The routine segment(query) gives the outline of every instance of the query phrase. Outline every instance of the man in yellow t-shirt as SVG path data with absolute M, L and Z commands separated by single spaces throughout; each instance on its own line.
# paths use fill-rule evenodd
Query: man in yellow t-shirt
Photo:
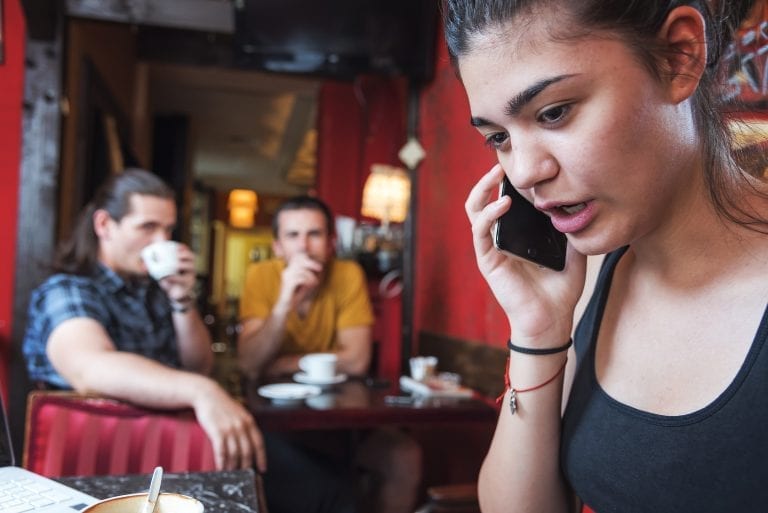
M 238 356 L 241 369 L 251 378 L 278 376 L 298 372 L 298 359 L 308 352 L 335 352 L 338 357 L 338 372 L 351 375 L 363 375 L 368 372 L 371 358 L 373 316 L 363 270 L 356 262 L 334 259 L 333 251 L 332 215 L 328 207 L 316 198 L 302 196 L 286 200 L 276 211 L 273 221 L 273 250 L 278 258 L 249 266 L 240 305 L 240 315 L 243 328 L 238 340 Z M 421 475 L 421 449 L 413 439 L 399 430 L 379 428 L 366 434 L 357 450 L 357 464 L 373 477 L 377 489 L 366 491 L 373 503 L 365 507 L 365 512 L 386 513 L 404 513 L 413 511 Z
M 302 196 L 286 201 L 276 212 L 273 223 L 274 240 L 272 249 L 278 258 L 253 264 L 248 269 L 240 305 L 240 315 L 243 328 L 238 341 L 238 353 L 241 367 L 250 377 L 282 375 L 299 371 L 298 360 L 302 355 L 312 352 L 335 352 L 338 357 L 338 372 L 352 375 L 362 375 L 368 372 L 371 356 L 373 316 L 363 269 L 355 262 L 334 259 L 333 253 L 332 216 L 327 206 L 316 198 Z

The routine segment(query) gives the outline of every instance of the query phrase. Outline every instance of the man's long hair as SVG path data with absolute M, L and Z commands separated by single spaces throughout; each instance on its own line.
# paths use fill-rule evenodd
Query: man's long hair
M 93 226 L 93 215 L 98 210 L 105 210 L 116 223 L 130 212 L 132 195 L 144 195 L 174 200 L 174 191 L 156 175 L 148 171 L 135 168 L 130 168 L 117 175 L 110 177 L 97 191 L 93 198 L 80 213 L 70 237 L 60 244 L 52 265 L 54 272 L 59 272 L 82 275 L 90 275 L 96 270 L 98 259 L 98 239 Z

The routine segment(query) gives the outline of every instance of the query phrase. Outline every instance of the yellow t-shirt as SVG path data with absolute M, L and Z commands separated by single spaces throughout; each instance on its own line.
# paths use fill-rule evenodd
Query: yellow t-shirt
M 286 321 L 286 333 L 279 354 L 299 354 L 334 350 L 336 345 L 336 334 L 338 330 L 349 327 L 371 325 L 374 321 L 364 273 L 361 267 L 354 261 L 332 259 L 328 264 L 326 277 L 311 305 L 309 312 L 305 318 L 300 318 L 295 311 L 290 313 Z M 240 316 L 243 321 L 250 318 L 266 319 L 269 315 L 278 299 L 281 281 L 281 274 L 286 264 L 279 258 L 251 264 L 246 271 L 245 285 L 240 301 Z

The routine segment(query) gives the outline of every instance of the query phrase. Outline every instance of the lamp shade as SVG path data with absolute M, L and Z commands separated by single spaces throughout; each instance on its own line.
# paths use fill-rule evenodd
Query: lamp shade
M 383 164 L 372 164 L 371 173 L 368 177 L 364 186 L 361 213 L 366 216 L 381 220 L 385 224 L 391 222 L 403 222 L 407 216 L 410 193 L 410 180 L 406 172 L 401 168 Z
M 229 220 L 231 226 L 238 228 L 252 228 L 255 222 L 255 216 L 258 206 L 258 199 L 255 191 L 243 189 L 234 189 L 230 191 L 228 198 Z

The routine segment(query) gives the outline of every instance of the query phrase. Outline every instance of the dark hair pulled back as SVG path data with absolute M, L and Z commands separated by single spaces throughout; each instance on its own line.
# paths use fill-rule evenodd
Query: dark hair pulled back
M 111 176 L 96 192 L 93 198 L 80 213 L 70 237 L 60 245 L 53 263 L 53 271 L 84 275 L 89 275 L 95 270 L 98 260 L 98 239 L 93 227 L 93 215 L 98 210 L 105 210 L 112 219 L 119 222 L 124 216 L 130 213 L 132 195 L 152 196 L 174 200 L 174 191 L 156 175 L 148 171 L 136 168 L 129 168 L 119 174 Z
M 724 56 L 737 30 L 752 8 L 755 0 L 588 0 L 577 2 L 558 0 L 443 0 L 443 17 L 445 36 L 452 62 L 456 65 L 461 57 L 471 51 L 475 38 L 489 30 L 498 29 L 518 16 L 530 14 L 541 8 L 559 8 L 572 23 L 551 34 L 553 40 L 569 40 L 587 36 L 594 31 L 606 31 L 620 36 L 653 74 L 660 78 L 662 73 L 660 56 L 667 54 L 672 50 L 660 45 L 657 35 L 671 10 L 681 6 L 690 6 L 698 10 L 704 18 L 706 30 L 707 58 L 706 68 L 692 102 L 696 124 L 702 139 L 705 180 L 712 203 L 719 214 L 732 221 L 760 232 L 768 233 L 768 219 L 743 206 L 742 195 L 746 190 L 765 196 L 764 192 L 756 191 L 753 183 L 735 162 L 740 157 L 731 150 L 731 137 L 726 118 L 728 108 L 723 99 Z

